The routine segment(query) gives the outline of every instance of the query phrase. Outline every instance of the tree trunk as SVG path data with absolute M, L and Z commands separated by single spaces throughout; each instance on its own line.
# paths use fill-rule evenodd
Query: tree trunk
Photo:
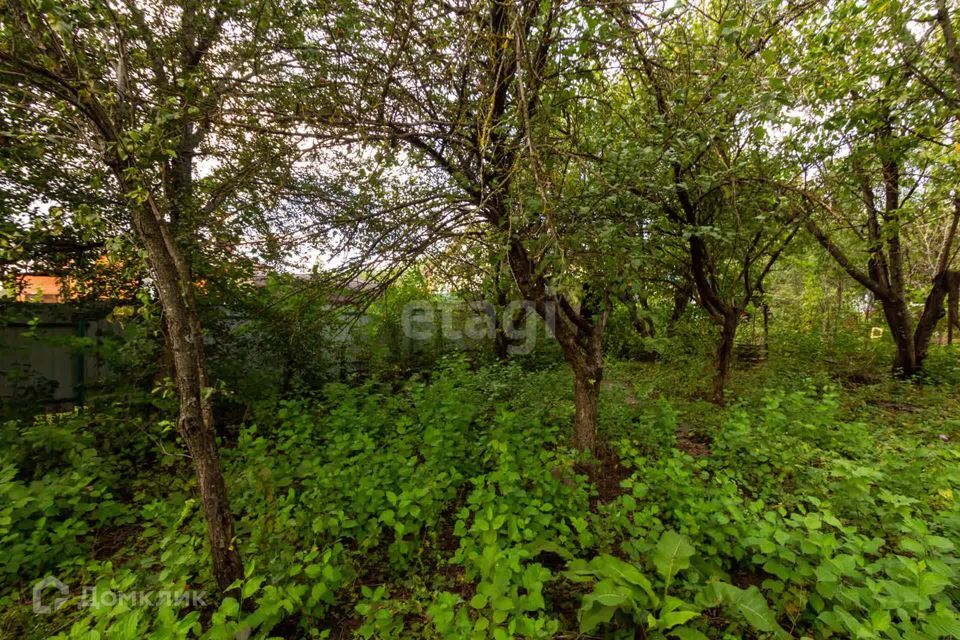
M 917 363 L 915 351 L 912 348 L 912 339 L 900 340 L 896 342 L 896 351 L 892 371 L 897 378 L 908 379 L 919 373 L 920 369 Z
M 495 319 L 494 352 L 496 359 L 502 362 L 508 360 L 509 356 L 509 351 L 510 341 L 505 332 L 505 329 L 499 320 Z
M 955 329 L 960 329 L 960 272 L 954 272 L 948 297 L 948 321 L 947 344 L 952 346 L 953 340 L 953 333 Z
M 169 232 L 163 226 L 163 218 L 152 202 L 134 214 L 135 227 L 144 242 L 150 264 L 154 273 L 167 328 L 168 339 L 180 403 L 177 429 L 184 441 L 193 463 L 206 524 L 214 577 L 220 590 L 226 593 L 231 583 L 243 578 L 243 566 L 234 541 L 233 520 L 216 442 L 212 410 L 204 389 L 208 384 L 201 326 L 195 303 L 189 270 Z
M 511 345 L 511 340 L 506 331 L 507 320 L 506 315 L 509 302 L 507 294 L 501 288 L 498 271 L 496 280 L 495 280 L 497 291 L 493 315 L 494 331 L 494 350 L 495 356 L 498 361 L 506 361 L 509 357 L 509 348 Z
M 960 297 L 960 271 L 942 271 L 934 278 L 932 288 L 926 299 L 924 309 L 918 321 L 914 337 L 917 367 L 921 368 L 926 357 L 937 325 L 943 317 L 947 315 L 947 343 L 952 344 L 954 326 L 958 323 L 957 308 Z
M 928 353 L 930 343 L 937 325 L 946 314 L 945 303 L 949 293 L 951 273 L 947 271 L 939 274 L 934 279 L 932 288 L 925 301 L 925 305 L 917 324 L 914 336 L 916 366 L 920 370 Z M 949 319 L 948 321 L 948 333 L 949 331 Z
M 835 321 L 834 319 L 833 335 L 835 336 L 839 333 L 840 329 L 843 306 L 843 277 L 838 277 L 836 292 Z
M 518 310 L 514 309 L 505 295 L 494 308 L 493 318 L 494 334 L 493 344 L 495 357 L 499 361 L 508 361 L 511 355 L 511 349 L 519 344 L 517 333 L 518 329 L 524 333 L 527 320 L 527 307 L 522 307 Z
M 567 361 L 573 370 L 575 415 L 573 439 L 573 446 L 581 451 L 595 450 L 600 388 L 603 374 L 603 362 L 602 341 L 606 320 L 605 312 L 595 322 L 589 334 L 576 334 L 562 319 L 558 319 L 555 333 Z
M 184 418 L 183 413 L 184 404 L 181 400 L 181 417 L 178 424 L 178 429 L 186 444 L 194 463 L 211 552 L 211 558 L 214 577 L 220 590 L 226 594 L 231 584 L 243 578 L 243 566 L 234 541 L 233 519 L 213 429 L 205 425 L 194 415 Z
M 591 450 L 595 448 L 600 386 L 603 369 L 602 341 L 609 312 L 592 303 L 598 302 L 585 293 L 580 310 L 576 310 L 564 299 L 548 294 L 546 282 L 542 275 L 537 275 L 533 262 L 518 239 L 510 239 L 508 256 L 509 264 L 521 292 L 529 300 L 533 302 L 537 313 L 541 316 L 559 343 L 565 358 L 573 369 L 575 388 L 575 419 L 573 441 L 574 446 L 581 451 Z
M 678 287 L 674 290 L 673 307 L 667 326 L 671 329 L 679 322 L 688 306 L 690 299 L 693 294 L 693 287 L 689 282 L 685 282 L 682 286 Z
M 769 339 L 770 317 L 770 308 L 768 303 L 764 302 L 762 306 L 763 331 L 764 349 L 766 355 L 769 351 Z
M 739 314 L 735 310 L 724 315 L 721 332 L 721 340 L 717 352 L 715 363 L 715 373 L 713 383 L 713 402 L 723 405 L 725 398 L 725 388 L 728 381 L 732 360 L 735 340 L 739 322 Z
M 594 450 L 596 445 L 596 435 L 599 405 L 599 397 L 602 378 L 602 354 L 597 351 L 588 353 L 573 365 L 574 381 L 574 393 L 575 415 L 573 441 L 575 448 L 582 451 Z
M 911 316 L 905 300 L 896 297 L 880 300 L 888 326 L 895 344 L 896 351 L 892 370 L 897 377 L 906 378 L 912 377 L 919 372 L 919 365 L 918 361 Z

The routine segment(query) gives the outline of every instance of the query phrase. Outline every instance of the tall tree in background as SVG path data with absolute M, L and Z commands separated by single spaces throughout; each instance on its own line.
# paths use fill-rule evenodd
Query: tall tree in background
M 270 194 L 288 179 L 289 161 L 297 153 L 283 129 L 289 109 L 281 76 L 288 61 L 277 42 L 286 36 L 277 25 L 291 24 L 287 10 L 272 3 L 246 6 L 228 1 L 88 1 L 66 4 L 37 0 L 8 0 L 0 5 L 0 85 L 7 107 L 27 113 L 35 128 L 9 131 L 4 135 L 43 140 L 47 158 L 80 156 L 103 176 L 102 192 L 122 209 L 132 241 L 146 256 L 163 311 L 164 337 L 172 358 L 180 404 L 177 426 L 192 459 L 207 527 L 214 577 L 222 591 L 244 575 L 218 452 L 204 349 L 204 335 L 197 309 L 197 292 L 207 258 L 217 250 L 231 251 L 241 231 L 250 231 Z
M 662 246 L 680 247 L 698 303 L 720 329 L 712 393 L 713 400 L 722 403 L 732 361 L 735 340 L 740 321 L 762 290 L 764 280 L 798 230 L 800 209 L 772 183 L 785 169 L 784 161 L 776 156 L 769 132 L 781 123 L 788 100 L 778 65 L 785 42 L 775 36 L 808 7 L 804 4 L 756 9 L 752 3 L 707 4 L 667 11 L 651 18 L 642 7 L 627 5 L 610 7 L 608 15 L 622 36 L 611 53 L 625 70 L 623 87 L 618 88 L 624 144 L 618 162 L 633 168 L 632 172 L 620 171 L 621 185 L 643 203 L 638 212 L 657 210 L 649 231 L 663 238 Z
M 955 144 L 958 111 L 952 101 L 950 45 L 936 26 L 922 28 L 929 20 L 922 3 L 884 11 L 872 6 L 843 2 L 832 14 L 815 16 L 809 28 L 809 43 L 798 80 L 804 87 L 809 120 L 803 145 L 813 169 L 805 185 L 798 185 L 816 215 L 807 220 L 808 230 L 840 266 L 879 301 L 897 351 L 892 367 L 900 376 L 911 377 L 921 370 L 939 320 L 945 315 L 945 300 L 955 297 L 959 281 L 951 267 L 955 260 L 960 203 L 955 185 L 960 172 L 960 151 Z M 910 250 L 908 240 L 911 230 L 926 226 L 928 239 L 937 246 L 923 282 L 910 286 L 911 261 L 918 262 L 918 252 Z M 916 318 L 911 303 L 918 297 L 923 300 L 923 309 Z M 894 49 L 900 57 L 885 54 Z
M 337 111 L 313 114 L 320 131 L 339 131 L 343 139 L 380 145 L 380 154 L 399 150 L 408 172 L 443 184 L 439 206 L 457 214 L 439 217 L 434 211 L 404 222 L 414 245 L 422 247 L 482 225 L 496 237 L 518 290 L 550 325 L 575 376 L 574 446 L 587 451 L 595 446 L 600 382 L 603 374 L 602 338 L 607 315 L 605 283 L 589 258 L 603 252 L 595 243 L 595 211 L 574 209 L 559 196 L 568 194 L 573 170 L 556 149 L 559 87 L 577 73 L 577 42 L 563 41 L 563 29 L 577 26 L 578 6 L 559 2 L 482 0 L 454 5 L 442 1 L 388 6 L 377 3 L 357 3 L 338 21 L 317 17 L 318 45 L 336 42 L 343 67 L 319 79 L 322 86 L 351 89 L 351 99 Z M 404 236 L 401 229 L 390 237 Z

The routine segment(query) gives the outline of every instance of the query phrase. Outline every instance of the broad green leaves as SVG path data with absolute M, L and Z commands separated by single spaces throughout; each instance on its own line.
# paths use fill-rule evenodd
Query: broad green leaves
M 671 582 L 680 572 L 689 567 L 694 551 L 687 539 L 672 531 L 665 531 L 653 552 L 652 562 L 665 581 L 663 599 L 657 596 L 650 581 L 634 566 L 612 556 L 602 555 L 595 558 L 588 563 L 580 560 L 570 563 L 566 576 L 571 580 L 580 581 L 591 578 L 602 578 L 596 584 L 593 591 L 583 598 L 580 614 L 580 631 L 591 632 L 602 624 L 609 623 L 617 612 L 621 611 L 651 630 L 667 631 L 691 621 L 700 616 L 699 611 L 680 599 L 668 594 Z
M 580 582 L 589 580 L 598 575 L 606 576 L 621 583 L 639 587 L 654 601 L 656 600 L 650 581 L 635 567 L 613 556 L 603 554 L 587 562 L 583 560 L 575 560 L 568 565 L 568 569 L 565 575 L 571 580 Z
M 779 626 L 765 598 L 756 586 L 752 586 L 747 589 L 742 589 L 723 582 L 717 582 L 710 585 L 703 593 L 704 600 L 713 606 L 722 605 L 741 617 L 753 628 L 759 631 L 775 633 L 778 637 L 790 637 Z
M 669 530 L 664 532 L 655 549 L 652 560 L 658 571 L 666 581 L 668 588 L 671 581 L 676 574 L 690 566 L 690 559 L 694 553 L 694 549 L 684 537 Z
M 601 626 L 612 622 L 617 614 L 652 632 L 659 632 L 685 640 L 695 640 L 705 637 L 701 631 L 687 625 L 700 617 L 701 609 L 722 606 L 729 612 L 731 619 L 741 621 L 754 630 L 786 637 L 762 593 L 755 587 L 744 590 L 724 582 L 714 581 L 705 586 L 696 584 L 686 586 L 688 601 L 671 593 L 671 584 L 684 571 L 690 568 L 695 551 L 688 539 L 672 530 L 665 530 L 652 553 L 650 560 L 663 580 L 663 586 L 655 589 L 663 594 L 657 596 L 652 584 L 637 567 L 605 553 L 589 561 L 575 560 L 569 564 L 564 576 L 573 581 L 597 580 L 593 590 L 583 598 L 579 615 L 581 633 L 591 633 Z

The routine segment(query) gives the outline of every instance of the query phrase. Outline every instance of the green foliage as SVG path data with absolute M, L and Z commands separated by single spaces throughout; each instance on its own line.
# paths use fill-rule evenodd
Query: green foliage
M 740 619 L 754 630 L 789 637 L 779 626 L 764 597 L 756 587 L 744 590 L 724 582 L 714 581 L 704 584 L 697 581 L 677 581 L 684 585 L 682 590 L 672 589 L 675 579 L 690 568 L 695 551 L 687 539 L 671 530 L 667 530 L 661 536 L 649 559 L 663 583 L 655 588 L 652 582 L 634 566 L 607 554 L 599 555 L 588 562 L 581 560 L 571 561 L 565 576 L 573 581 L 596 580 L 592 591 L 584 596 L 579 614 L 580 632 L 590 633 L 601 625 L 607 625 L 620 613 L 629 623 L 624 630 L 612 632 L 616 636 L 630 637 L 634 633 L 630 628 L 640 628 L 651 637 L 701 638 L 707 637 L 690 623 L 701 617 L 704 608 L 723 606 L 734 614 L 732 620 Z M 684 601 L 683 596 L 689 597 L 691 601 Z
M 16 398 L 0 427 L 0 627 L 18 637 L 76 639 L 338 637 L 497 640 L 597 634 L 614 638 L 943 638 L 960 636 L 960 449 L 957 348 L 936 346 L 919 373 L 913 309 L 943 315 L 930 287 L 955 270 L 958 178 L 956 9 L 945 1 L 667 2 L 636 7 L 574 2 L 184 2 L 4 0 L 0 6 L 0 271 L 5 307 L 22 276 L 35 269 L 64 275 L 64 290 L 80 300 L 136 298 L 109 313 L 118 331 L 104 340 L 108 388 L 74 412 L 33 417 L 52 387 L 29 369 L 3 375 Z M 447 337 L 443 317 L 461 302 L 490 302 L 500 314 L 518 294 L 531 298 L 559 339 L 512 363 L 478 366 L 495 358 L 486 340 Z M 178 393 L 185 408 L 212 397 L 216 417 L 192 440 L 189 419 L 180 428 L 225 476 L 243 578 L 227 589 L 215 590 L 206 529 L 210 479 L 174 438 Z M 762 343 L 771 362 L 738 366 L 731 406 L 702 401 L 708 361 L 726 362 L 714 348 L 718 322 L 732 347 Z M 260 280 L 261 267 L 286 268 L 293 253 L 333 259 L 338 272 L 384 277 L 382 292 L 355 281 L 344 289 L 274 274 Z M 571 421 L 591 422 L 590 402 L 575 401 L 557 349 L 578 372 L 602 386 L 597 446 L 587 454 L 568 447 Z M 65 607 L 41 619 L 30 610 L 31 586 L 46 574 L 60 576 L 71 588 Z M 147 602 L 111 594 L 195 592 L 211 594 L 208 601 Z M 913 385 L 886 376 L 893 333 Z M 411 336 L 408 310 L 425 301 L 429 335 Z M 89 350 L 95 341 L 87 337 L 57 340 L 71 351 Z
M 721 605 L 746 621 L 748 625 L 756 631 L 770 633 L 778 637 L 791 637 L 777 625 L 775 617 L 763 595 L 756 586 L 752 586 L 747 589 L 742 589 L 723 582 L 713 582 L 703 592 L 703 600 L 710 606 Z
M 92 550 L 98 529 L 121 525 L 134 520 L 128 508 L 117 499 L 113 488 L 120 483 L 112 460 L 103 458 L 94 446 L 94 438 L 83 430 L 86 423 L 76 415 L 44 416 L 25 426 L 12 421 L 3 425 L 0 449 L 0 530 L 0 545 L 4 550 L 0 567 L 0 583 L 15 581 L 23 575 L 40 576 L 77 566 Z
M 776 595 L 780 606 L 798 622 L 802 620 L 822 633 L 837 633 L 854 637 L 940 637 L 920 632 L 929 628 L 928 616 L 934 616 L 937 621 L 957 621 L 957 612 L 947 589 L 955 583 L 957 558 L 954 543 L 947 538 L 928 534 L 923 523 L 915 521 L 903 522 L 898 543 L 860 531 L 855 526 L 842 524 L 832 513 L 811 511 L 803 515 L 795 513 L 785 518 L 771 511 L 747 542 L 754 548 L 753 561 L 772 577 L 763 583 L 766 590 Z
M 947 638 L 957 623 L 960 451 L 938 436 L 957 434 L 950 387 L 918 389 L 888 381 L 851 390 L 818 381 L 786 387 L 779 368 L 750 373 L 739 403 L 722 410 L 674 392 L 679 373 L 661 375 L 666 363 L 612 366 L 606 375 L 604 432 L 611 448 L 602 477 L 564 443 L 573 408 L 564 369 L 527 372 L 515 364 L 471 370 L 464 359 L 446 360 L 425 379 L 326 385 L 318 397 L 284 400 L 257 410 L 266 420 L 241 426 L 223 456 L 247 574 L 238 587 L 250 606 L 217 595 L 212 585 L 204 527 L 187 462 L 160 424 L 127 434 L 132 452 L 106 446 L 128 418 L 124 406 L 5 425 L 3 491 L 3 623 L 25 637 L 234 638 L 238 632 L 265 639 L 282 633 L 323 639 L 348 626 L 361 638 L 550 638 L 575 632 L 614 638 L 642 634 L 659 638 L 793 637 Z M 38 621 L 29 608 L 31 583 L 49 572 L 73 586 L 67 607 Z M 79 584 L 90 586 L 92 594 L 203 591 L 204 605 L 176 598 L 158 607 L 123 599 L 80 608 Z M 146 455 L 157 462 L 151 469 L 129 466 Z M 912 403 L 910 412 L 890 413 L 893 402 Z
M 67 567 L 90 552 L 96 528 L 113 521 L 124 512 L 123 506 L 117 503 L 94 469 L 82 466 L 65 472 L 45 475 L 31 482 L 17 481 L 17 468 L 4 465 L 0 470 L 0 494 L 3 506 L 0 510 L 0 542 L 4 550 L 0 574 L 5 581 L 25 574 L 39 576 L 62 567 Z

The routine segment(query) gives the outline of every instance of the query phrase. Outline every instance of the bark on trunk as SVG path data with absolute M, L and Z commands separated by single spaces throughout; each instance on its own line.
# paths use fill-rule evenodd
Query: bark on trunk
M 960 271 L 943 271 L 934 278 L 932 288 L 926 299 L 924 309 L 918 321 L 914 337 L 917 366 L 920 370 L 928 354 L 930 344 L 939 321 L 946 316 L 947 320 L 947 343 L 952 344 L 954 326 L 958 326 L 958 304 L 960 304 Z
M 954 329 L 960 329 L 960 272 L 955 272 L 955 276 L 956 280 L 951 287 L 948 296 L 948 321 L 947 344 L 950 345 L 953 343 Z
M 196 421 L 196 417 L 192 416 L 186 420 L 180 419 L 180 430 L 192 457 L 197 478 L 211 551 L 211 558 L 214 577 L 220 590 L 226 593 L 232 583 L 243 578 L 243 566 L 238 552 L 235 546 L 232 514 L 213 430 Z
M 536 311 L 551 329 L 574 373 L 575 390 L 575 419 L 573 441 L 574 446 L 581 451 L 593 450 L 595 446 L 600 384 L 602 377 L 603 355 L 602 345 L 608 312 L 592 295 L 587 295 L 586 291 L 579 310 L 574 309 L 566 299 L 548 293 L 546 280 L 538 274 L 534 263 L 520 241 L 515 238 L 510 241 L 508 256 L 510 267 L 522 294 L 533 303 Z
M 599 396 L 602 372 L 600 368 L 586 366 L 574 369 L 575 415 L 573 442 L 574 446 L 579 450 L 583 451 L 594 450 L 596 445 L 596 428 L 598 416 Z
M 494 351 L 497 361 L 505 361 L 509 359 L 510 349 L 513 343 L 512 337 L 508 332 L 508 324 L 511 331 L 515 328 L 515 317 L 507 318 L 507 314 L 512 312 L 509 308 L 509 297 L 501 284 L 498 271 L 495 283 L 497 291 L 493 313 L 494 332 Z
M 521 308 L 517 310 L 513 309 L 505 294 L 502 298 L 498 297 L 497 305 L 493 307 L 493 320 L 494 332 L 493 345 L 495 357 L 499 361 L 507 361 L 511 355 L 511 349 L 518 345 L 517 331 L 523 332 L 527 317 L 527 308 Z
M 770 308 L 768 304 L 764 303 L 762 306 L 763 329 L 764 351 L 767 354 L 769 350 L 769 336 L 770 314 Z
M 573 444 L 580 451 L 595 450 L 600 388 L 603 372 L 602 338 L 605 326 L 606 314 L 595 321 L 591 335 L 580 334 L 579 339 L 561 319 L 557 322 L 562 324 L 556 328 L 555 333 L 567 361 L 573 370 L 574 378 L 574 394 L 575 414 Z
M 495 320 L 496 325 L 494 339 L 494 350 L 495 356 L 498 361 L 506 361 L 509 357 L 509 353 L 510 341 L 501 323 L 497 320 Z
M 501 270 L 510 266 L 502 262 L 497 265 L 494 280 L 494 286 L 496 293 L 493 311 L 494 337 L 494 353 L 497 361 L 506 361 L 509 357 L 509 348 L 511 344 L 511 340 L 506 331 L 507 319 L 505 315 L 508 311 L 509 297 L 501 280 Z
M 720 343 L 718 348 L 715 363 L 715 373 L 713 383 L 713 401 L 718 404 L 723 404 L 725 397 L 725 389 L 729 378 L 729 374 L 732 362 L 735 340 L 739 322 L 739 316 L 736 312 L 725 314 L 722 326 Z
M 905 301 L 897 298 L 881 300 L 882 308 L 895 345 L 895 356 L 892 370 L 897 377 L 909 378 L 915 375 L 919 370 L 911 316 Z
M 684 285 L 675 289 L 673 300 L 673 308 L 668 323 L 668 328 L 671 329 L 679 322 L 688 306 L 690 299 L 693 294 L 693 288 L 689 283 L 685 283 Z
M 213 574 L 219 589 L 226 593 L 231 583 L 243 578 L 243 566 L 234 541 L 233 519 L 219 457 L 211 406 L 203 391 L 208 384 L 201 326 L 195 303 L 189 270 L 172 237 L 162 223 L 162 215 L 151 204 L 135 214 L 135 227 L 144 242 L 150 264 L 154 273 L 167 328 L 167 335 L 180 402 L 177 428 L 186 445 L 194 466 L 210 547 Z
M 921 369 L 929 350 L 929 346 L 938 323 L 946 314 L 945 304 L 948 296 L 950 287 L 951 272 L 943 272 L 934 279 L 932 288 L 926 299 L 923 311 L 917 323 L 914 338 L 915 349 L 916 353 L 915 358 L 917 368 Z M 949 332 L 949 318 L 948 320 L 948 334 Z

